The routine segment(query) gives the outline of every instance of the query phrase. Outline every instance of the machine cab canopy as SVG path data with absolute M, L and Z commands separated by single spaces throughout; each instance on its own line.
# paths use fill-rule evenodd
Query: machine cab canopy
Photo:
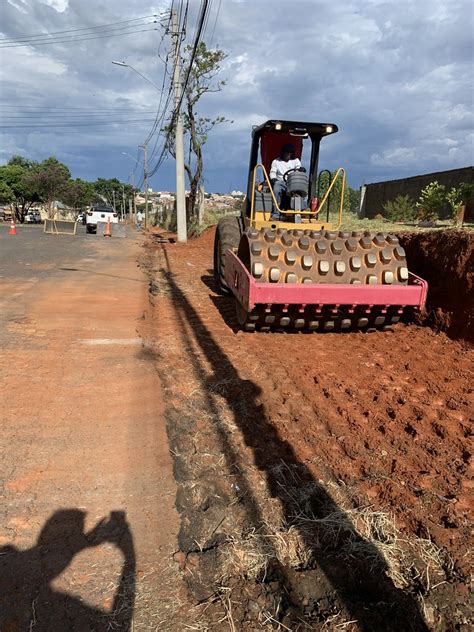
M 309 173 L 310 187 L 314 190 L 317 173 L 320 141 L 323 137 L 337 132 L 338 128 L 335 124 L 329 123 L 302 122 L 296 121 L 269 120 L 261 125 L 253 128 L 248 178 L 247 199 L 251 196 L 252 176 L 254 170 L 259 161 L 259 152 L 261 162 L 269 175 L 272 161 L 279 156 L 283 145 L 292 144 L 295 148 L 295 157 L 301 159 L 304 139 L 311 139 L 311 155 Z

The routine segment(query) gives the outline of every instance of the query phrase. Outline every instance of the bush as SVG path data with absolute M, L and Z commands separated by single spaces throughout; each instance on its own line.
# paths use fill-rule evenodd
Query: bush
M 358 214 L 360 209 L 360 190 L 356 190 L 349 187 L 349 210 L 351 213 Z
M 410 222 L 415 219 L 416 213 L 413 201 L 408 195 L 399 195 L 393 200 L 387 201 L 383 206 L 385 217 L 391 221 L 397 221 Z
M 194 218 L 188 225 L 188 233 L 189 237 L 198 237 L 208 228 L 217 224 L 221 218 L 230 215 L 236 215 L 236 213 L 228 212 L 219 208 L 206 209 L 205 207 L 202 224 L 199 224 L 198 219 Z
M 474 185 L 466 183 L 462 183 L 457 187 L 452 187 L 445 197 L 449 205 L 450 209 L 450 218 L 456 218 L 460 211 L 461 206 L 467 202 L 472 196 L 474 191 Z
M 417 218 L 421 221 L 433 221 L 440 218 L 447 204 L 445 187 L 436 181 L 434 181 L 425 187 L 421 192 L 420 198 L 416 204 L 417 209 Z

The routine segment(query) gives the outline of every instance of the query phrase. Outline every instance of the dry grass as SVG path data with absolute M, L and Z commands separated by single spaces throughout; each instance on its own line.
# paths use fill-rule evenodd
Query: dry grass
M 406 223 L 396 222 L 392 222 L 386 219 L 371 219 L 365 218 L 361 219 L 352 213 L 346 213 L 343 218 L 342 228 L 349 230 L 369 230 L 375 232 L 423 232 L 435 230 L 447 230 L 455 228 L 461 228 L 449 220 L 439 221 L 435 228 L 420 227 L 416 222 Z M 203 225 L 199 226 L 196 222 L 190 226 L 189 233 L 192 236 L 197 237 L 208 228 L 217 224 L 220 219 L 227 215 L 237 215 L 238 213 L 229 212 L 213 209 L 205 210 Z M 466 222 L 462 228 L 468 230 L 474 231 L 474 223 L 470 222 Z M 337 217 L 331 215 L 330 220 L 334 222 L 337 221 Z
M 374 569 L 383 567 L 396 585 L 401 588 L 409 587 L 415 578 L 423 584 L 426 593 L 444 579 L 446 569 L 452 565 L 452 560 L 430 540 L 405 535 L 397 528 L 393 516 L 386 512 L 374 510 L 371 506 L 354 507 L 345 488 L 332 481 L 324 484 L 324 496 L 330 491 L 334 502 L 330 506 L 330 510 L 321 512 L 319 517 L 314 515 L 310 502 L 321 487 L 319 482 L 304 483 L 298 478 L 297 469 L 281 463 L 272 472 L 293 510 L 291 519 L 285 518 L 280 503 L 275 499 L 267 500 L 262 503 L 263 524 L 258 530 L 252 529 L 238 538 L 230 538 L 225 548 L 224 576 L 231 576 L 237 572 L 246 577 L 261 580 L 265 575 L 270 560 L 276 556 L 282 565 L 296 568 L 306 568 L 313 556 L 315 549 L 322 546 L 349 560 L 361 559 Z
M 365 218 L 361 219 L 353 214 L 347 214 L 343 219 L 342 228 L 349 230 L 369 230 L 373 232 L 392 232 L 396 233 L 401 232 L 426 232 L 436 230 L 451 230 L 455 228 L 460 228 L 447 220 L 442 222 L 438 222 L 437 226 L 433 228 L 421 227 L 414 223 L 404 223 L 394 222 L 384 219 L 371 219 Z M 474 223 L 465 223 L 462 229 L 469 230 L 474 230 Z

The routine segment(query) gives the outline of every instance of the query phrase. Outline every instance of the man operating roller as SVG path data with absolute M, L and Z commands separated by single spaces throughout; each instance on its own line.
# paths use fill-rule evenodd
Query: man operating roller
M 299 159 L 295 157 L 295 147 L 291 144 L 284 144 L 281 150 L 280 156 L 272 161 L 270 172 L 270 179 L 277 204 L 281 208 L 282 195 L 286 189 L 286 184 L 284 180 L 284 175 L 291 170 L 304 170 Z M 272 219 L 279 219 L 279 212 L 274 207 L 272 214 Z

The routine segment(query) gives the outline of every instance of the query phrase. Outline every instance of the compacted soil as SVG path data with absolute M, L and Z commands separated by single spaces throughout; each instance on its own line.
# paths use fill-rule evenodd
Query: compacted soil
M 324 334 L 245 333 L 238 330 L 233 299 L 215 294 L 212 281 L 213 230 L 186 245 L 164 243 L 151 234 L 139 260 L 149 279 L 150 307 L 139 330 L 151 354 L 163 386 L 168 433 L 178 487 L 177 506 L 181 516 L 180 551 L 175 557 L 210 629 L 371 630 L 469 630 L 473 622 L 468 604 L 472 515 L 471 427 L 474 407 L 472 347 L 456 312 L 471 305 L 449 290 L 473 292 L 457 278 L 452 265 L 442 292 L 440 276 L 432 300 L 442 296 L 444 313 L 452 306 L 447 335 L 417 324 L 398 324 L 391 332 Z M 420 248 L 432 250 L 434 270 L 446 265 L 446 238 L 427 236 Z M 472 260 L 465 256 L 457 274 L 473 276 Z M 453 250 L 467 250 L 463 234 L 449 238 Z
M 176 492 L 163 417 L 159 379 L 136 330 L 148 305 L 147 279 L 135 265 L 139 246 L 130 233 L 127 239 L 117 240 L 85 235 L 82 227 L 76 236 L 44 235 L 41 227 L 19 226 L 15 237 L 8 236 L 8 225 L 0 229 L 1 374 L 0 495 L 0 631 L 5 632 L 49 632 L 171 629 L 177 617 L 184 626 L 186 606 L 186 594 L 171 555 L 175 552 L 179 518 L 174 506 Z

